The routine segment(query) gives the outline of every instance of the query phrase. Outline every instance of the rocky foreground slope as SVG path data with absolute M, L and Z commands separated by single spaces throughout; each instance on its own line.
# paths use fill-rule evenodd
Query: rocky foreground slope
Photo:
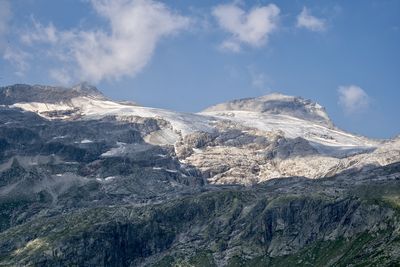
M 41 86 L 16 85 L 0 88 L 0 266 L 314 266 L 397 266 L 400 262 L 400 139 L 382 141 L 349 134 L 335 127 L 322 107 L 311 101 L 277 94 L 254 99 L 239 100 L 212 107 L 199 114 L 188 114 L 144 107 L 109 100 L 93 87 L 82 84 L 70 89 Z

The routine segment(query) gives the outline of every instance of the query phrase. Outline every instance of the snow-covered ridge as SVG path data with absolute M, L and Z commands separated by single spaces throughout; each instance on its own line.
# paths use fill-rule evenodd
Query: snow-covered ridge
M 334 127 L 322 106 L 309 100 L 278 94 L 274 94 L 252 99 L 244 99 L 217 105 L 197 114 L 176 112 L 168 110 L 138 106 L 133 104 L 117 102 L 101 97 L 94 90 L 94 96 L 89 93 L 94 89 L 87 85 L 72 88 L 73 91 L 84 91 L 85 94 L 55 103 L 51 101 L 31 102 L 19 102 L 9 105 L 28 111 L 34 112 L 48 119 L 99 119 L 110 115 L 118 117 L 133 116 L 148 118 L 158 118 L 169 122 L 173 128 L 153 133 L 144 140 L 153 141 L 157 144 L 174 144 L 179 138 L 195 132 L 215 132 L 217 123 L 229 121 L 238 127 L 253 128 L 266 132 L 273 131 L 281 131 L 287 138 L 294 138 L 301 137 L 307 140 L 322 153 L 341 155 L 363 151 L 370 150 L 379 145 L 377 141 L 347 133 Z
M 212 118 L 206 116 L 188 113 L 182 113 L 161 109 L 137 106 L 130 104 L 125 104 L 112 101 L 88 97 L 87 96 L 74 98 L 67 102 L 62 102 L 54 104 L 36 102 L 24 103 L 16 103 L 10 106 L 33 112 L 52 120 L 52 117 L 48 116 L 48 113 L 54 111 L 71 112 L 78 110 L 80 116 L 81 116 L 85 119 L 97 119 L 112 115 L 117 116 L 135 116 L 149 118 L 160 118 L 169 121 L 172 125 L 174 129 L 184 135 L 198 131 L 203 131 L 210 132 L 214 130 L 211 124 Z M 68 119 L 70 115 L 66 115 L 61 118 L 64 119 Z
M 101 157 L 136 157 L 138 153 L 157 145 L 168 145 L 183 166 L 193 166 L 202 172 L 205 178 L 211 183 L 227 183 L 250 184 L 261 182 L 273 178 L 299 176 L 314 178 L 330 176 L 352 168 L 363 168 L 367 166 L 380 166 L 400 161 L 400 151 L 399 138 L 388 141 L 374 140 L 348 133 L 333 126 L 323 107 L 316 103 L 301 98 L 275 94 L 256 98 L 233 101 L 217 105 L 199 113 L 185 113 L 162 109 L 139 106 L 133 103 L 113 101 L 98 93 L 97 89 L 85 84 L 67 90 L 43 87 L 31 87 L 40 95 L 30 99 L 23 96 L 24 92 L 29 91 L 29 87 L 23 86 L 0 88 L 0 105 L 5 102 L 4 107 L 18 108 L 35 113 L 49 120 L 95 120 L 105 118 L 114 118 L 123 123 L 138 123 L 143 130 L 138 130 L 145 143 L 116 143 L 110 150 L 103 153 Z M 75 139 L 76 145 L 88 147 L 95 143 L 95 137 Z M 63 135 L 55 138 L 63 139 Z
M 333 128 L 333 124 L 330 119 L 324 108 L 317 103 L 310 100 L 307 100 L 300 97 L 289 96 L 277 93 L 276 93 L 255 98 L 248 98 L 235 100 L 215 105 L 204 110 L 203 112 L 230 111 L 244 111 L 257 112 L 267 114 L 276 114 L 285 115 L 319 123 Z

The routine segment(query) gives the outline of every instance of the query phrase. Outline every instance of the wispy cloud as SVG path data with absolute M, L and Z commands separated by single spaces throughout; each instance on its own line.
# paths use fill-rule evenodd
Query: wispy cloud
M 270 91 L 270 90 L 268 87 L 268 85 L 271 81 L 270 77 L 268 77 L 265 73 L 258 70 L 253 66 L 251 65 L 247 67 L 248 72 L 250 76 L 251 85 L 252 87 L 257 89 L 263 93 L 264 94 Z
M 339 103 L 344 110 L 345 113 L 350 114 L 359 113 L 366 110 L 369 106 L 371 100 L 367 93 L 361 88 L 358 86 L 354 85 L 351 85 L 347 86 L 340 86 L 338 89 L 339 99 Z
M 20 37 L 21 41 L 25 44 L 30 45 L 37 42 L 48 43 L 54 44 L 58 42 L 60 38 L 60 36 L 59 38 L 60 33 L 51 22 L 49 25 L 45 26 L 41 24 L 32 16 L 31 18 L 33 26 L 34 27 L 27 32 L 23 33 Z
M 33 20 L 33 30 L 23 35 L 21 39 L 25 44 L 32 45 L 39 43 L 46 43 L 52 51 L 48 53 L 58 59 L 64 61 L 62 70 L 52 69 L 50 75 L 60 82 L 66 82 L 74 79 L 87 80 L 95 83 L 105 79 L 118 79 L 124 76 L 133 76 L 143 69 L 150 60 L 157 45 L 162 38 L 175 34 L 188 27 L 190 22 L 189 18 L 177 14 L 162 3 L 149 0 L 92 0 L 91 3 L 95 11 L 108 22 L 110 31 L 103 29 L 84 30 L 72 29 L 68 31 L 60 31 L 52 24 L 45 26 Z
M 49 71 L 49 73 L 50 77 L 54 79 L 56 81 L 63 85 L 67 85 L 71 83 L 71 77 L 69 73 L 64 69 L 53 69 Z
M 16 69 L 15 74 L 19 76 L 24 76 L 29 67 L 29 59 L 31 58 L 30 54 L 24 51 L 17 48 L 13 48 L 7 47 L 4 52 L 3 54 L 3 58 L 11 63 L 15 68 Z
M 3 46 L 4 42 L 5 35 L 8 33 L 9 29 L 9 23 L 12 16 L 11 7 L 11 6 L 8 0 L 0 0 L 0 48 Z
M 313 31 L 324 31 L 326 28 L 326 24 L 325 20 L 316 17 L 312 15 L 308 8 L 304 7 L 303 7 L 302 11 L 297 17 L 297 27 L 302 28 L 304 28 Z
M 30 54 L 17 47 L 12 47 L 7 44 L 7 38 L 11 31 L 10 27 L 10 23 L 13 16 L 11 6 L 11 2 L 8 0 L 0 0 L 0 58 L 5 60 L 14 67 L 15 71 L 13 72 L 18 76 L 23 76 L 29 67 Z
M 242 43 L 248 45 L 255 47 L 259 47 L 267 43 L 270 35 L 273 31 L 277 29 L 280 10 L 276 5 L 272 4 L 266 5 L 267 6 L 254 7 L 247 12 L 240 7 L 235 3 L 230 4 L 219 5 L 214 8 L 212 14 L 217 20 L 220 27 L 231 34 L 231 37 L 223 42 L 220 46 L 223 49 L 235 52 L 240 51 Z

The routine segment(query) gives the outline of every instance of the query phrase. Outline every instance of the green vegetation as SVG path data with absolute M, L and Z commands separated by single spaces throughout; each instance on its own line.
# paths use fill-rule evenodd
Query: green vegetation
M 360 194 L 336 199 L 315 193 L 307 195 L 269 195 L 244 188 L 201 193 L 196 195 L 183 197 L 163 203 L 141 206 L 111 206 L 81 209 L 62 215 L 40 218 L 11 228 L 0 233 L 0 247 L 7 246 L 0 251 L 0 265 L 15 261 L 27 266 L 34 262 L 46 262 L 47 266 L 55 265 L 59 261 L 65 261 L 69 264 L 78 265 L 88 259 L 112 265 L 122 262 L 133 264 L 146 262 L 147 258 L 152 258 L 153 266 L 163 267 L 174 266 L 216 266 L 216 259 L 225 258 L 229 266 L 375 266 L 387 266 L 398 263 L 399 257 L 394 254 L 400 246 L 399 227 L 399 215 L 392 211 L 398 209 L 399 198 L 393 191 L 380 195 L 365 194 L 365 188 L 353 188 Z M 324 241 L 327 235 L 337 238 Z M 277 255 L 287 254 L 284 256 L 271 256 L 271 250 Z M 187 241 L 181 242 L 179 237 L 184 237 Z M 369 228 L 363 227 L 367 223 L 371 224 Z
M 390 234 L 389 232 L 381 232 L 376 235 L 365 233 L 359 235 L 349 240 L 341 238 L 331 241 L 320 241 L 306 247 L 295 254 L 273 258 L 264 256 L 259 257 L 249 260 L 239 256 L 233 257 L 229 262 L 228 267 L 234 267 L 238 266 L 259 267 L 266 266 L 270 267 L 293 266 L 315 267 L 336 266 L 396 266 L 400 263 L 399 259 L 392 259 L 384 255 L 378 250 L 374 250 L 374 244 L 382 242 L 388 238 Z M 365 252 L 364 248 L 373 248 L 370 252 Z M 398 242 L 392 245 L 399 246 L 400 242 Z

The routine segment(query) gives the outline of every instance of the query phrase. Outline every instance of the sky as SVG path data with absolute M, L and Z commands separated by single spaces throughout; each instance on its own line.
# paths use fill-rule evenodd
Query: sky
M 309 1 L 291 0 L 267 1 L 213 1 L 209 0 L 195 1 L 173 0 L 166 1 L 128 0 L 0 0 L 0 86 L 21 83 L 69 86 L 86 81 L 96 86 L 107 96 L 114 99 L 134 101 L 142 105 L 186 112 L 198 112 L 211 105 L 234 99 L 259 96 L 275 92 L 298 96 L 316 101 L 327 109 L 328 114 L 337 126 L 347 131 L 375 138 L 389 138 L 400 135 L 400 0 Z

